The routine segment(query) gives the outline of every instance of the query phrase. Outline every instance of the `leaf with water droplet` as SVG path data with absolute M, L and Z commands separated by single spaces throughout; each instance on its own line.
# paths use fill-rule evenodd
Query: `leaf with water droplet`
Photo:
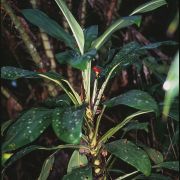
M 53 129 L 59 139 L 68 143 L 78 144 L 80 141 L 82 133 L 82 126 L 84 117 L 85 107 L 83 106 L 81 106 L 77 108 L 76 107 L 60 108 L 56 108 L 53 113 L 53 119 L 52 123 Z
M 140 171 L 147 176 L 149 176 L 151 172 L 151 164 L 149 159 L 148 156 L 145 151 L 144 151 L 138 147 L 133 143 L 124 139 L 122 139 L 120 140 L 114 141 L 105 145 L 105 147 L 107 150 L 108 151 L 117 157 L 121 159 L 127 163 L 133 166 L 138 170 Z
M 51 118 L 52 110 L 44 108 L 35 108 L 28 110 L 28 111 L 21 115 L 17 121 L 11 125 L 7 132 L 5 139 L 5 141 L 2 146 L 2 150 L 3 152 L 15 150 L 23 146 L 32 142 L 38 138 L 44 131 L 49 125 L 51 122 Z
M 113 107 L 119 105 L 125 105 L 136 109 L 143 110 L 148 111 L 146 110 L 151 110 L 157 113 L 158 115 L 158 107 L 156 101 L 147 93 L 143 91 L 137 90 L 131 90 L 127 92 L 111 99 L 106 101 L 105 102 L 104 104 L 108 107 Z

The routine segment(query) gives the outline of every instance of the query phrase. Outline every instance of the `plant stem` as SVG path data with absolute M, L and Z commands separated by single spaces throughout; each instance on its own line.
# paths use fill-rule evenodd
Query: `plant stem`
M 91 101 L 92 105 L 94 105 L 95 100 L 97 91 L 98 83 L 97 77 L 96 79 L 95 77 L 94 86 L 92 98 L 92 103 Z
M 133 172 L 120 177 L 119 177 L 114 180 L 121 180 L 133 175 L 138 173 L 140 171 L 135 171 Z
M 107 106 L 103 106 L 103 110 L 102 108 L 100 115 L 98 116 L 96 125 L 94 135 L 94 139 L 97 139 L 98 132 L 100 123 L 101 120 L 106 107 Z
M 12 9 L 9 5 L 6 0 L 2 0 L 1 2 L 3 7 L 7 13 L 10 17 L 13 23 L 21 36 L 23 41 L 26 46 L 27 49 L 33 60 L 37 65 L 41 65 L 41 59 L 38 53 L 36 48 L 30 38 L 27 34 L 23 26 L 20 21 L 14 13 Z

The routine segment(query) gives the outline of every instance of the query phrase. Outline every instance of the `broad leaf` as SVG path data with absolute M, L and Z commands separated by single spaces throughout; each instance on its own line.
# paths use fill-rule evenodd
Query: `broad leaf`
M 1 70 L 1 78 L 5 79 L 14 80 L 21 78 L 31 78 L 38 77 L 38 73 L 36 72 L 31 72 L 33 71 L 26 70 L 19 68 L 8 66 L 4 66 L 6 67 L 2 67 Z
M 159 164 L 163 162 L 164 161 L 163 154 L 157 150 L 154 149 L 146 146 L 144 144 L 143 146 L 139 146 L 141 147 L 145 150 L 149 157 L 155 164 Z
M 67 143 L 78 144 L 80 141 L 82 134 L 82 127 L 84 115 L 85 108 L 83 106 L 78 108 L 73 107 L 69 107 L 65 109 L 61 108 L 58 108 L 54 111 L 52 124 L 54 131 L 56 134 L 58 138 Z
M 179 161 L 173 161 L 169 162 L 164 162 L 157 165 L 155 166 L 159 168 L 171 169 L 169 170 L 179 171 Z
M 72 155 L 70 159 L 68 164 L 67 173 L 69 173 L 73 171 L 71 170 L 78 168 L 86 166 L 88 163 L 88 161 L 86 155 L 82 154 L 80 154 L 80 152 L 76 150 L 75 150 Z
M 94 40 L 97 38 L 98 34 L 98 26 L 96 25 L 92 25 L 94 26 L 91 26 L 84 30 L 85 44 L 85 48 L 84 46 L 85 52 L 88 51 L 89 47 L 90 48 L 93 41 Z
M 158 8 L 166 4 L 167 4 L 166 0 L 153 0 L 149 2 L 148 2 L 144 4 L 143 4 L 134 10 L 131 14 L 132 15 L 142 13 L 148 12 Z
M 46 159 L 44 163 L 39 177 L 38 176 L 38 180 L 47 180 L 51 170 L 52 170 L 52 168 L 54 163 L 55 157 L 54 159 L 54 154 L 51 155 Z
M 84 52 L 84 34 L 82 29 L 75 19 L 71 12 L 68 9 L 64 1 L 65 0 L 55 0 L 57 4 L 61 10 L 67 21 L 72 31 L 78 45 L 79 49 L 82 55 Z
M 23 146 L 32 142 L 38 138 L 44 131 L 49 125 L 51 122 L 51 118 L 52 110 L 44 108 L 34 108 L 30 110 L 29 110 L 26 112 L 13 124 L 10 127 L 7 132 L 5 141 L 2 146 L 2 150 L 3 152 L 15 150 Z
M 175 57 L 174 61 L 173 61 L 169 71 L 168 74 L 167 78 L 163 86 L 163 87 L 166 92 L 164 103 L 164 107 L 163 112 L 164 116 L 166 116 L 167 117 L 169 113 L 170 109 L 170 108 L 175 97 L 178 96 L 179 92 L 179 52 L 178 52 Z
M 134 121 L 136 122 L 131 122 L 128 124 L 126 125 L 128 126 L 126 126 L 122 129 L 126 132 L 133 130 L 143 130 L 147 132 L 148 132 L 148 123 L 144 122 L 146 123 L 141 123 Z
M 82 70 L 85 70 L 87 67 L 88 62 L 92 60 L 94 57 L 95 59 L 96 54 L 96 50 L 95 49 L 91 49 L 91 50 L 83 55 L 80 55 L 73 51 L 69 51 L 57 54 L 56 55 L 57 61 L 61 64 L 65 64 L 65 63 L 70 65 L 75 68 Z
M 111 78 L 115 76 L 115 75 L 123 69 L 135 62 L 136 62 L 140 59 L 140 55 L 145 51 L 140 51 L 138 50 L 142 47 L 136 42 L 131 42 L 129 43 L 124 45 L 120 51 L 115 55 L 111 63 L 108 64 L 103 71 L 102 70 L 101 76 L 106 77 L 108 77 L 107 76 L 113 67 L 115 67 L 118 63 L 119 65 L 113 72 L 111 76 Z
M 120 140 L 119 140 L 106 144 L 105 147 L 107 150 L 108 151 L 117 157 L 121 159 L 127 163 L 133 166 L 138 170 L 140 171 L 147 176 L 149 176 L 151 172 L 151 164 L 149 159 L 146 153 L 141 149 L 131 142 L 124 139 Z
M 60 40 L 64 41 L 66 45 L 74 49 L 75 45 L 75 42 L 73 37 L 65 31 L 64 30 L 59 24 L 50 18 L 43 12 L 37 9 L 24 9 L 22 12 L 26 19 L 32 23 L 33 24 L 37 26 L 45 31 L 51 36 L 59 40 Z
M 105 104 L 108 107 L 113 107 L 122 104 L 122 105 L 126 105 L 133 108 L 146 111 L 147 110 L 151 110 L 157 113 L 158 113 L 158 107 L 156 101 L 147 93 L 143 91 L 139 90 L 131 90 L 126 93 L 120 95 L 109 100 L 105 101 L 104 105 Z
M 100 37 L 93 42 L 92 47 L 93 48 L 97 49 L 97 50 L 101 48 L 103 45 L 103 44 L 107 42 L 112 34 L 116 31 L 123 28 L 127 27 L 133 24 L 135 24 L 139 25 L 141 21 L 141 16 L 132 16 L 130 17 L 125 17 L 118 20 L 111 25 Z
M 151 175 L 147 177 L 148 176 L 140 175 L 139 175 L 132 179 L 133 180 L 144 180 L 142 179 L 147 180 L 172 180 L 170 177 L 162 175 L 163 174 L 152 173 Z
M 82 180 L 91 180 L 93 179 L 92 174 L 92 169 L 89 167 L 85 167 L 81 168 L 78 168 L 71 171 L 71 173 L 68 173 L 68 174 L 64 176 L 62 180 L 73 180 L 77 179 Z

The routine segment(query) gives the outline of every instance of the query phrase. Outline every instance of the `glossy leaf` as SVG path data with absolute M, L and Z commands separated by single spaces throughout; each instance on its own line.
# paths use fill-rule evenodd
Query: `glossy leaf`
M 129 122 L 131 123 L 127 124 L 127 126 L 122 129 L 126 132 L 133 130 L 143 130 L 147 132 L 148 132 L 148 123 L 144 122 L 146 123 L 134 122 Z
M 61 108 L 58 108 L 54 111 L 52 124 L 54 131 L 56 134 L 58 138 L 67 143 L 69 143 L 76 144 L 80 142 L 80 139 L 82 135 L 82 127 L 84 115 L 85 108 L 83 106 L 78 108 L 73 107 L 69 107 L 65 109 Z
M 163 113 L 165 117 L 167 117 L 169 113 L 170 109 L 171 106 L 174 99 L 179 93 L 179 52 L 178 52 L 175 57 L 174 61 L 173 61 L 169 71 L 168 74 L 167 78 L 163 86 L 163 87 L 166 92 L 164 103 Z
M 65 0 L 55 0 L 55 1 L 61 10 L 69 25 L 72 31 L 78 45 L 79 49 L 82 55 L 84 52 L 84 34 L 82 29 L 75 19 L 74 17 L 67 7 L 64 1 Z
M 131 90 L 126 93 L 120 95 L 109 100 L 105 101 L 106 102 L 104 104 L 108 107 L 113 107 L 121 104 L 124 105 L 137 109 L 142 110 L 151 110 L 157 113 L 158 111 L 158 107 L 156 101 L 147 93 L 143 91 L 139 90 Z
M 39 177 L 38 176 L 38 180 L 47 180 L 51 170 L 52 170 L 53 165 L 55 160 L 54 155 L 53 153 L 52 155 L 51 155 L 46 159 L 44 163 Z
M 132 42 L 123 46 L 121 50 L 115 55 L 111 63 L 108 64 L 105 68 L 101 74 L 101 76 L 103 76 L 107 77 L 107 76 L 113 67 L 115 67 L 118 63 L 119 65 L 113 72 L 111 76 L 111 78 L 113 77 L 119 72 L 123 69 L 135 62 L 136 62 L 140 59 L 140 55 L 141 55 L 143 51 L 141 50 L 139 53 L 139 49 L 142 47 L 136 42 Z
M 151 11 L 156 9 L 166 4 L 167 4 L 166 0 L 153 0 L 151 1 L 141 5 L 132 12 L 131 15 L 143 13 Z
M 162 175 L 163 174 L 152 173 L 151 175 L 147 177 L 148 176 L 140 175 L 139 175 L 132 179 L 133 180 L 144 180 L 142 179 L 147 180 L 172 180 L 170 177 Z
M 98 26 L 96 25 L 92 25 L 94 26 L 91 26 L 84 30 L 85 44 L 85 48 L 84 48 L 86 53 L 86 50 L 87 52 L 89 48 L 90 48 L 93 41 L 94 40 L 97 38 L 98 34 Z
M 123 28 L 127 27 L 133 24 L 135 24 L 139 25 L 141 21 L 141 16 L 132 16 L 130 17 L 125 17 L 118 20 L 111 25 L 100 37 L 93 42 L 92 47 L 93 48 L 97 49 L 97 50 L 101 48 L 104 44 L 105 43 L 109 40 L 110 36 L 116 31 Z
M 78 168 L 71 171 L 71 173 L 68 173 L 68 174 L 64 176 L 62 180 L 76 180 L 74 179 L 83 180 L 91 180 L 93 179 L 92 174 L 92 169 L 89 167 L 85 167 L 81 168 Z
M 14 80 L 21 78 L 31 78 L 38 77 L 38 73 L 36 72 L 31 72 L 33 71 L 26 70 L 19 68 L 8 66 L 4 66 L 6 67 L 2 67 L 1 70 L 1 78 L 5 79 Z
M 80 154 L 80 152 L 76 150 L 75 150 L 72 155 L 70 159 L 68 164 L 67 173 L 69 173 L 73 171 L 71 170 L 78 168 L 86 166 L 88 163 L 88 161 L 86 155 L 82 154 Z
M 157 165 L 155 166 L 159 168 L 171 169 L 169 170 L 179 171 L 179 161 L 173 161 L 169 162 L 164 162 Z
M 108 151 L 117 157 L 121 159 L 127 163 L 133 166 L 138 170 L 140 171 L 147 176 L 149 176 L 151 172 L 151 164 L 147 154 L 141 149 L 131 142 L 124 139 L 120 140 L 114 141 L 105 145 L 105 147 L 107 150 Z
M 75 46 L 75 42 L 73 37 L 65 31 L 64 30 L 58 23 L 50 18 L 43 12 L 37 9 L 23 9 L 22 12 L 26 19 L 32 23 L 33 24 L 37 26 L 42 29 L 51 36 L 59 40 L 64 41 L 66 45 L 72 48 L 76 47 Z
M 51 122 L 51 118 L 52 110 L 51 110 L 44 108 L 34 108 L 30 110 L 29 110 L 26 112 L 14 123 L 10 127 L 7 132 L 5 141 L 2 146 L 2 150 L 3 152 L 15 150 L 23 146 L 32 142 L 38 138 L 44 131 L 49 125 Z

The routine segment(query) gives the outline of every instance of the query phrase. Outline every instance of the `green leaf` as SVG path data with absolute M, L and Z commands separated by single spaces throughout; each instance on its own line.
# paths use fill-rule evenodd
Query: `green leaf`
M 82 135 L 82 127 L 84 115 L 85 108 L 86 107 L 82 106 L 78 108 L 73 107 L 69 107 L 65 109 L 61 108 L 56 108 L 53 114 L 53 119 L 52 124 L 54 131 L 56 134 L 58 138 L 67 143 L 78 144 Z
M 60 95 L 61 96 L 46 99 L 43 103 L 44 104 L 49 107 L 51 108 L 60 107 L 67 107 L 71 105 L 71 100 L 68 96 L 67 94 L 64 94 Z
M 100 37 L 93 42 L 92 47 L 93 48 L 97 49 L 97 50 L 101 48 L 102 47 L 104 43 L 106 43 L 112 34 L 116 31 L 123 28 L 130 26 L 130 25 L 135 24 L 139 25 L 141 21 L 141 16 L 132 16 L 130 17 L 125 17 L 118 20 L 111 25 Z
M 169 162 L 164 162 L 157 165 L 156 164 L 156 168 L 163 168 L 172 170 L 177 171 L 179 171 L 179 161 L 173 161 Z
M 179 93 L 179 52 L 178 52 L 175 57 L 174 61 L 172 63 L 169 71 L 168 74 L 167 78 L 163 86 L 164 90 L 166 91 L 164 103 L 163 113 L 165 117 L 167 117 L 169 113 L 170 109 L 171 106 L 174 99 Z
M 85 167 L 81 168 L 78 168 L 71 171 L 73 172 L 69 173 L 63 177 L 63 180 L 76 180 L 74 179 L 81 180 L 91 180 L 93 179 L 92 174 L 92 169 L 89 167 Z
M 153 0 L 151 1 L 146 3 L 140 6 L 134 10 L 131 14 L 132 15 L 142 13 L 148 12 L 156 9 L 168 3 L 164 0 Z
M 71 12 L 68 9 L 64 1 L 62 0 L 55 0 L 57 4 L 61 10 L 67 21 L 72 31 L 78 45 L 79 49 L 82 55 L 84 52 L 84 34 L 82 29 L 75 19 Z
M 74 49 L 75 47 L 75 42 L 73 37 L 65 31 L 64 30 L 58 23 L 50 18 L 43 12 L 37 9 L 26 9 L 22 10 L 22 13 L 28 21 L 29 21 L 33 24 L 37 26 L 45 31 L 51 36 L 59 40 L 64 41 L 66 45 Z
M 148 123 L 141 123 L 134 121 L 136 122 L 131 122 L 124 128 L 122 129 L 126 132 L 133 130 L 143 130 L 147 132 L 148 134 Z
M 158 111 L 158 107 L 156 101 L 147 93 L 143 91 L 139 90 L 131 90 L 126 93 L 120 95 L 109 100 L 105 101 L 104 105 L 106 105 L 108 107 L 112 107 L 122 104 L 120 105 L 125 105 L 133 108 L 146 111 L 147 110 L 151 110 L 157 113 Z
M 77 55 L 78 57 L 78 55 L 75 51 L 71 50 L 68 51 L 67 49 L 67 51 L 59 53 L 55 55 L 56 58 L 58 63 L 61 64 L 68 64 L 68 61 L 69 63 L 72 59 L 72 62 Z
M 70 159 L 68 164 L 67 173 L 71 173 L 73 169 L 74 169 L 86 166 L 88 163 L 88 161 L 86 155 L 82 154 L 80 154 L 80 152 L 76 150 L 75 150 L 72 155 Z
M 54 155 L 53 153 L 52 155 L 51 155 L 46 159 L 44 163 L 39 177 L 38 176 L 38 180 L 47 180 L 51 170 L 52 170 L 53 165 L 55 160 Z
M 1 134 L 3 137 L 5 130 L 15 121 L 12 120 L 7 120 L 9 121 L 5 121 L 1 126 Z
M 70 61 L 69 60 L 69 64 L 73 67 L 81 70 L 85 70 L 87 67 L 88 62 L 92 60 L 94 57 L 95 59 L 96 51 L 95 49 L 91 49 L 90 51 L 81 56 L 78 56 L 73 59 Z
M 66 64 L 64 63 L 71 65 L 71 66 L 80 70 L 85 70 L 87 67 L 88 62 L 94 58 L 95 58 L 96 54 L 97 53 L 95 49 L 91 49 L 91 50 L 83 55 L 80 55 L 73 51 L 64 52 L 62 53 L 56 54 L 57 61 L 61 64 Z
M 34 108 L 30 110 L 29 110 L 26 112 L 14 123 L 10 127 L 7 132 L 5 141 L 2 146 L 2 150 L 3 152 L 15 150 L 23 146 L 32 142 L 38 138 L 44 131 L 49 125 L 51 122 L 51 118 L 52 110 L 44 108 Z
M 162 175 L 162 174 L 153 173 L 149 176 L 148 177 L 143 175 L 139 175 L 132 179 L 133 180 L 143 180 L 141 179 L 148 180 L 172 180 L 170 177 Z
M 120 140 L 114 141 L 105 145 L 105 147 L 107 150 L 108 151 L 117 157 L 121 159 L 127 163 L 133 166 L 138 170 L 140 171 L 147 176 L 149 176 L 151 172 L 151 164 L 149 159 L 146 153 L 141 149 L 131 142 L 124 139 Z
M 112 69 L 114 67 L 118 64 L 120 63 L 120 64 L 113 72 L 111 76 L 111 78 L 115 76 L 118 72 L 135 62 L 136 62 L 140 59 L 140 55 L 144 52 L 142 50 L 140 51 L 138 50 L 142 47 L 136 42 L 131 42 L 129 43 L 124 45 L 120 51 L 115 55 L 111 63 L 108 64 L 102 72 L 101 75 L 102 76 L 108 77 L 107 76 Z
M 14 80 L 21 78 L 33 78 L 38 77 L 38 73 L 27 70 L 26 70 L 19 68 L 8 66 L 4 66 L 6 67 L 2 67 L 1 70 L 1 78 L 5 79 Z
M 146 152 L 151 160 L 156 164 L 159 164 L 163 162 L 164 161 L 163 154 L 157 150 L 154 149 L 146 146 L 141 146 Z
M 98 34 L 98 26 L 96 25 L 92 25 L 94 26 L 91 26 L 84 30 L 85 44 L 85 48 L 84 46 L 85 52 L 88 51 L 91 46 L 91 45 L 94 39 L 95 40 L 97 38 Z
M 173 45 L 177 45 L 178 43 L 174 41 L 165 41 L 161 42 L 151 43 L 140 48 L 140 50 L 142 50 L 155 49 L 161 46 L 166 46 L 164 45 L 168 46 Z

